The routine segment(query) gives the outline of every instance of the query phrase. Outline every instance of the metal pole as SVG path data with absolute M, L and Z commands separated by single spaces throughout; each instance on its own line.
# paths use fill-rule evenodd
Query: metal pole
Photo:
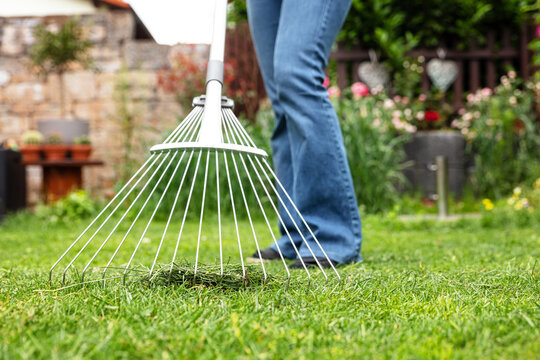
M 447 158 L 443 156 L 436 156 L 435 160 L 436 176 L 437 203 L 438 209 L 438 214 L 440 218 L 444 218 L 448 216 L 448 179 Z

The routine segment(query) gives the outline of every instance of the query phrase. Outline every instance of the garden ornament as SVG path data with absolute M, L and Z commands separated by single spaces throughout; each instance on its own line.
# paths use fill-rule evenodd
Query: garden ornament
M 363 83 L 364 82 L 372 92 L 374 89 L 382 87 L 383 88 L 387 85 L 390 79 L 390 75 L 384 66 L 378 62 L 376 54 L 374 50 L 369 50 L 370 61 L 361 63 L 358 68 L 358 75 Z
M 219 265 L 223 276 L 224 262 L 222 240 L 226 235 L 238 243 L 238 251 L 234 256 L 239 258 L 243 277 L 247 281 L 245 262 L 242 245 L 252 240 L 261 259 L 259 241 L 272 239 L 276 245 L 279 237 L 270 222 L 276 217 L 294 247 L 307 275 L 311 279 L 310 270 L 299 255 L 298 250 L 278 210 L 279 206 L 283 207 L 294 225 L 296 234 L 309 249 L 324 277 L 328 280 L 328 275 L 320 264 L 306 239 L 310 237 L 322 252 L 338 279 L 339 274 L 321 246 L 314 233 L 275 174 L 269 162 L 267 153 L 256 146 L 233 112 L 233 101 L 222 96 L 227 0 L 216 0 L 212 35 L 206 82 L 206 94 L 193 99 L 193 109 L 163 142 L 151 147 L 149 158 L 51 267 L 49 276 L 51 282 L 55 268 L 62 268 L 62 282 L 66 281 L 67 270 L 83 268 L 79 273 L 83 282 L 85 274 L 100 272 L 102 280 L 123 277 L 124 281 L 136 263 L 148 266 L 151 277 L 162 255 L 172 272 L 175 263 L 188 256 L 182 249 L 196 244 L 194 260 L 194 274 L 204 265 L 200 264 L 201 244 L 210 241 L 219 242 Z M 152 7 L 138 7 L 147 0 L 130 0 L 133 7 L 152 34 L 168 43 L 183 39 L 168 37 L 160 33 L 164 29 L 159 22 L 155 22 L 150 13 L 159 18 L 164 10 L 152 2 Z M 198 217 L 197 238 L 186 235 L 185 226 L 187 217 Z M 190 206 L 195 185 L 203 188 L 200 208 Z M 233 215 L 234 234 L 224 234 L 222 220 Z M 166 207 L 166 223 L 153 221 L 161 206 Z M 252 220 L 253 216 L 265 219 L 265 229 L 257 229 Z M 277 248 L 288 279 L 292 275 L 278 246 Z M 149 240 L 149 230 L 152 224 L 159 229 L 154 241 Z M 225 201 L 231 204 L 232 214 L 224 214 L 221 210 Z M 241 214 L 248 218 L 249 228 L 238 226 Z M 205 208 L 217 209 L 217 216 L 205 216 Z M 152 255 L 145 264 L 139 248 Z M 263 259 L 259 261 L 266 280 L 267 272 Z M 117 260 L 117 256 L 122 250 L 126 256 L 124 261 Z M 249 205 L 247 193 L 257 202 Z M 143 8 L 147 13 L 139 13 Z
M 427 73 L 435 87 L 441 91 L 441 92 L 445 92 L 456 79 L 458 74 L 458 67 L 456 62 L 449 60 L 445 60 L 446 53 L 441 47 L 437 51 L 438 57 L 430 60 L 427 64 Z

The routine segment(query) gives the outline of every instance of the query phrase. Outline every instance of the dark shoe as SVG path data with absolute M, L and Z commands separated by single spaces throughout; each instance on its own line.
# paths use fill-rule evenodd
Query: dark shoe
M 268 261 L 280 259 L 281 258 L 278 252 L 271 248 L 267 248 L 260 251 L 261 258 L 264 260 L 268 260 Z M 260 263 L 260 259 L 258 250 L 252 256 L 246 259 L 247 262 L 256 263 Z
M 319 263 L 322 268 L 330 268 L 333 264 L 334 268 L 338 263 L 334 261 L 330 260 L 330 262 L 325 258 L 318 257 L 317 259 Z M 306 267 L 319 267 L 314 257 L 304 257 L 302 259 Z M 299 258 L 297 261 L 289 266 L 290 269 L 303 269 L 304 267 L 301 260 Z

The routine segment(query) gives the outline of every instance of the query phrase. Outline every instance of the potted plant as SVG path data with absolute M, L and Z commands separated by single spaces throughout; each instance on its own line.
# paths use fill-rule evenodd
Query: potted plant
M 88 136 L 84 135 L 74 139 L 71 148 L 71 158 L 74 160 L 87 160 L 90 155 L 92 150 L 91 141 Z
M 24 132 L 21 138 L 23 145 L 20 149 L 21 155 L 22 153 L 23 162 L 36 162 L 40 160 L 40 156 L 42 147 L 41 145 L 43 142 L 43 135 L 39 132 L 35 130 L 31 130 Z
M 58 133 L 52 133 L 47 136 L 46 143 L 43 147 L 44 152 L 46 160 L 52 161 L 65 160 L 68 150 L 68 146 L 63 143 L 62 136 Z
M 93 64 L 89 52 L 93 44 L 84 37 L 84 29 L 74 17 L 65 21 L 58 31 L 49 30 L 43 25 L 37 26 L 34 32 L 35 43 L 30 50 L 30 63 L 33 71 L 46 78 L 53 74 L 58 78 L 59 118 L 38 120 L 38 129 L 45 134 L 56 132 L 60 133 L 64 139 L 69 142 L 75 137 L 85 134 L 88 130 L 88 122 L 83 120 L 67 119 L 65 86 L 64 81 L 64 74 L 76 66 L 84 69 Z M 86 84 L 79 84 L 80 87 Z

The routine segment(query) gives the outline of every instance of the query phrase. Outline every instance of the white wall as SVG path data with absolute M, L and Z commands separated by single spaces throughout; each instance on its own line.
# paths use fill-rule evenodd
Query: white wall
M 96 12 L 96 9 L 90 0 L 0 0 L 0 17 L 38 16 L 67 15 L 73 15 L 92 14 Z

